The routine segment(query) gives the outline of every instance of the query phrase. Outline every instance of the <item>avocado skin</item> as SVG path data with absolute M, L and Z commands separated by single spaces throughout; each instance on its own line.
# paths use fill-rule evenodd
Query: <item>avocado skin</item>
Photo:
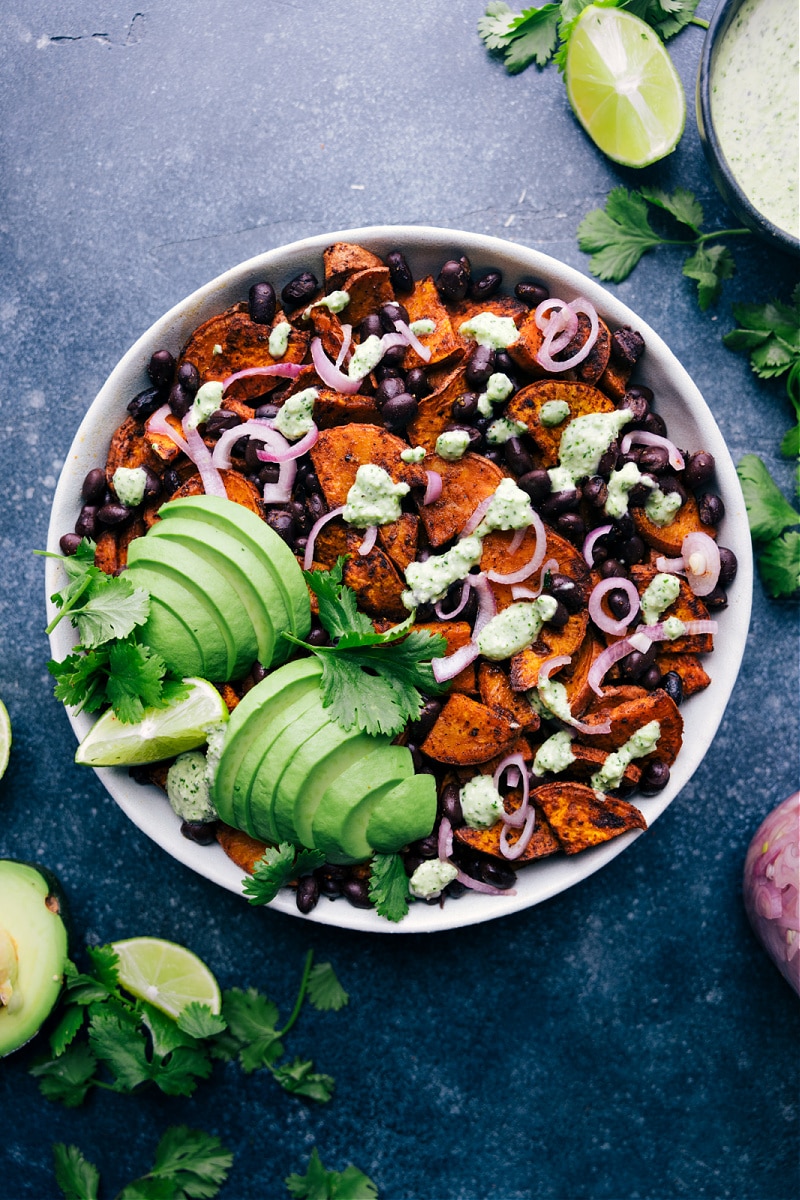
M 59 880 L 49 869 L 41 865 L 12 859 L 0 859 L 0 909 L 3 925 L 16 943 L 19 962 L 18 994 L 23 997 L 23 1006 L 15 1011 L 0 1009 L 0 1059 L 23 1046 L 35 1036 L 52 1012 L 62 989 L 64 972 L 69 954 L 69 915 L 67 901 Z M 30 974 L 26 968 L 26 945 L 35 941 L 37 970 Z

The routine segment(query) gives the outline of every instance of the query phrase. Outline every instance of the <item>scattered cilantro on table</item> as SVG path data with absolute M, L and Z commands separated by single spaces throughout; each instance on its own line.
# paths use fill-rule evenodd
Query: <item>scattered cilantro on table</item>
M 735 273 L 733 255 L 719 239 L 750 234 L 750 230 L 742 228 L 701 232 L 705 213 L 693 193 L 680 187 L 669 193 L 660 188 L 646 187 L 630 191 L 619 185 L 608 194 L 605 208 L 592 210 L 582 220 L 577 230 L 579 248 L 592 256 L 589 263 L 591 273 L 602 280 L 620 282 L 630 274 L 644 254 L 660 246 L 678 246 L 693 251 L 684 261 L 682 273 L 697 283 L 699 308 L 704 311 L 718 299 L 723 282 Z M 654 229 L 650 222 L 651 208 L 664 217 L 666 226 L 664 234 Z
M 78 711 L 93 712 L 110 705 L 121 722 L 131 723 L 141 720 L 145 707 L 164 707 L 185 696 L 188 690 L 182 681 L 169 675 L 165 661 L 148 647 L 137 641 L 136 629 L 148 620 L 150 603 L 147 592 L 132 585 L 124 576 L 110 576 L 94 565 L 95 543 L 84 537 L 73 555 L 43 554 L 62 561 L 68 580 L 67 585 L 50 598 L 59 610 L 45 631 L 50 634 L 67 614 L 80 637 L 78 647 L 61 662 L 50 661 L 47 668 L 56 680 L 55 697 Z
M 786 500 L 775 483 L 761 458 L 754 454 L 744 455 L 736 468 L 742 486 L 751 534 L 755 543 L 760 574 L 767 590 L 773 598 L 790 597 L 800 592 L 800 514 Z
M 325 1169 L 315 1146 L 313 1147 L 305 1175 L 293 1174 L 286 1178 L 285 1183 L 291 1197 L 295 1200 L 377 1200 L 378 1192 L 376 1185 L 355 1166 L 349 1165 L 341 1172 Z
M 167 1129 L 157 1146 L 154 1164 L 146 1174 L 125 1187 L 118 1195 L 117 1200 L 213 1200 L 226 1179 L 233 1162 L 233 1156 L 215 1136 L 183 1126 L 174 1126 Z M 96 1167 L 86 1159 L 76 1146 L 57 1143 L 53 1148 L 56 1181 L 66 1200 L 98 1200 L 100 1175 Z
M 167 1095 L 192 1095 L 199 1080 L 210 1077 L 214 1059 L 237 1060 L 245 1073 L 267 1068 L 282 1088 L 290 1093 L 320 1102 L 329 1100 L 335 1083 L 331 1077 L 314 1072 L 312 1062 L 299 1059 L 280 1061 L 285 1053 L 283 1042 L 299 1016 L 306 998 L 319 1011 L 340 1010 L 349 1000 L 329 963 L 314 964 L 312 953 L 308 953 L 296 1002 L 287 1022 L 280 1028 L 278 1006 L 254 988 L 223 991 L 221 1016 L 196 1001 L 186 1006 L 176 1021 L 145 1002 L 132 999 L 119 986 L 116 968 L 118 960 L 111 946 L 89 949 L 90 971 L 83 973 L 73 963 L 67 963 L 64 998 L 49 1040 L 51 1055 L 37 1060 L 31 1069 L 45 1098 L 73 1107 L 79 1106 L 93 1087 L 128 1094 L 150 1082 Z
M 369 616 L 358 611 L 355 592 L 343 583 L 344 557 L 340 557 L 332 570 L 303 571 L 304 578 L 318 600 L 319 620 L 332 639 L 332 646 L 313 646 L 284 633 L 289 640 L 315 653 L 323 666 L 321 684 L 324 706 L 330 708 L 332 717 L 347 731 L 356 725 L 369 734 L 393 736 L 418 717 L 424 704 L 423 694 L 439 694 L 450 685 L 435 682 L 430 659 L 445 654 L 446 642 L 442 635 L 411 629 L 414 619 L 413 611 L 406 620 L 383 633 L 377 633 Z

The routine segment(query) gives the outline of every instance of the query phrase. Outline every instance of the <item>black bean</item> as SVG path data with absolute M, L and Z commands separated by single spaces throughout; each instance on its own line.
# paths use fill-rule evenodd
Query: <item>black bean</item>
M 536 469 L 519 478 L 517 482 L 519 487 L 528 494 L 531 500 L 535 503 L 543 500 L 550 495 L 552 486 L 548 471 L 541 469 Z
M 401 369 L 408 347 L 404 344 L 389 347 L 384 353 L 379 367 L 391 367 Z
M 250 472 L 258 473 L 264 464 L 258 457 L 258 452 L 265 450 L 265 444 L 254 437 L 248 437 L 244 455 L 245 465 Z
M 460 790 L 458 784 L 450 781 L 442 790 L 439 800 L 439 809 L 442 816 L 449 820 L 453 828 L 459 828 L 464 824 L 464 820 L 460 797 Z
M 418 409 L 418 402 L 412 395 L 406 392 L 402 392 L 388 400 L 383 406 L 382 415 L 387 429 L 393 432 L 401 431 L 416 416 Z
M 264 680 L 268 673 L 267 669 L 257 660 L 253 665 L 250 673 L 253 680 L 256 684 Z
M 404 381 L 404 374 L 400 366 L 382 361 L 376 367 L 374 371 L 374 376 L 379 383 L 388 378 L 394 378 Z M 368 382 L 369 378 L 368 376 L 364 382 Z M 361 391 L 363 392 L 363 383 Z
M 485 458 L 497 465 L 501 465 L 503 461 L 503 451 L 492 447 L 492 449 L 484 450 L 483 455 Z
M 148 363 L 147 372 L 153 386 L 162 396 L 170 387 L 174 377 L 176 362 L 172 354 L 167 349 L 161 349 L 153 353 Z
M 645 446 L 639 451 L 638 464 L 641 471 L 656 474 L 660 474 L 669 467 L 669 453 L 666 448 L 658 446 Z
M 216 834 L 217 822 L 195 822 L 183 821 L 180 827 L 180 831 L 182 836 L 195 843 L 201 845 L 209 845 L 215 842 L 216 838 Z
M 83 481 L 81 489 L 81 497 L 88 503 L 95 503 L 99 501 L 104 497 L 106 489 L 106 474 L 104 470 L 100 468 L 94 468 L 88 472 Z
M 187 395 L 194 397 L 200 386 L 200 376 L 197 367 L 189 361 L 185 361 L 179 367 L 177 373 L 176 382 Z
M 676 705 L 681 705 L 683 698 L 683 684 L 681 676 L 675 671 L 667 671 L 661 678 L 659 686 L 663 689 Z
M 725 509 L 724 504 L 720 496 L 715 493 L 708 492 L 701 495 L 698 501 L 698 512 L 701 522 L 707 525 L 716 526 L 723 520 L 725 513 Z
M 105 504 L 97 509 L 96 518 L 98 522 L 105 526 L 112 527 L 123 523 L 131 514 L 131 509 L 122 503 L 110 502 Z
M 495 371 L 506 375 L 513 384 L 513 376 L 515 365 L 508 352 L 502 349 L 498 349 L 495 353 Z
M 670 777 L 670 768 L 666 763 L 660 760 L 653 760 L 643 770 L 639 786 L 643 795 L 652 795 L 662 790 L 668 784 Z
M 428 381 L 424 368 L 416 367 L 408 371 L 406 375 L 406 390 L 418 400 L 431 393 L 434 390 Z
M 126 406 L 128 413 L 138 421 L 145 421 L 165 403 L 165 392 L 153 387 L 137 394 Z
M 552 595 L 572 614 L 582 611 L 585 601 L 582 589 L 568 576 L 556 572 L 551 575 L 547 591 Z
M 306 503 L 306 509 L 312 524 L 324 516 L 327 511 L 327 506 L 322 496 L 318 493 L 312 493 L 307 496 Z
M 253 322 L 264 325 L 271 324 L 275 316 L 277 305 L 277 299 L 275 290 L 271 283 L 264 281 L 253 284 L 249 290 L 248 297 L 248 305 L 250 318 Z
M 415 855 L 424 861 L 434 859 L 438 857 L 438 836 L 435 831 L 426 837 L 415 842 L 409 847 L 411 853 Z
M 315 908 L 319 900 L 320 894 L 319 882 L 313 874 L 301 877 L 297 884 L 296 895 L 296 906 L 301 913 L 308 914 Z
M 74 532 L 81 538 L 87 537 L 93 539 L 96 537 L 98 527 L 97 514 L 97 506 L 87 504 L 82 507 L 74 527 Z
M 602 578 L 620 577 L 624 578 L 628 578 L 628 571 L 625 565 L 619 560 L 612 557 L 608 557 L 597 566 L 598 572 Z M 597 548 L 597 542 L 594 547 Z
M 478 394 L 470 392 L 465 392 L 456 398 L 451 407 L 451 413 L 454 420 L 459 421 L 469 421 L 478 413 Z
M 263 420 L 273 419 L 277 414 L 279 410 L 278 405 L 268 402 L 259 406 L 255 409 L 254 416 L 258 419 L 265 419 Z
M 414 290 L 414 279 L 404 255 L 399 250 L 394 250 L 387 255 L 385 260 L 390 272 L 390 279 L 395 292 L 409 293 Z
M 651 411 L 645 417 L 641 423 L 640 427 L 644 430 L 658 435 L 664 437 L 668 434 L 666 424 L 660 415 Z
M 675 493 L 681 496 L 681 504 L 684 504 L 688 498 L 688 493 L 682 482 L 674 475 L 665 474 L 659 482 L 660 489 L 665 494 L 670 494 Z
M 633 486 L 628 494 L 628 502 L 630 508 L 641 508 L 646 504 L 651 492 L 651 488 L 644 483 L 638 483 Z
M 533 460 L 518 437 L 512 437 L 505 444 L 504 453 L 505 461 L 512 472 L 518 476 L 525 476 L 533 470 Z
M 266 522 L 287 544 L 291 545 L 295 534 L 295 524 L 294 519 L 291 513 L 285 510 L 277 509 L 268 509 L 266 513 Z
M 557 516 L 555 524 L 558 533 L 565 537 L 575 545 L 581 546 L 586 536 L 586 525 L 580 514 L 573 512 L 568 512 Z
M 418 743 L 422 742 L 439 716 L 442 708 L 442 702 L 435 699 L 428 699 L 423 706 L 418 718 L 407 726 L 410 739 Z
M 264 463 L 257 475 L 256 480 L 257 484 L 263 487 L 268 484 L 276 483 L 278 481 L 280 472 L 279 464 L 275 463 Z
M 333 874 L 329 867 L 325 867 L 313 873 L 317 879 L 321 893 L 331 899 L 335 898 L 341 895 L 341 889 L 342 879 L 338 874 Z
M 192 406 L 194 397 L 184 390 L 180 384 L 176 382 L 171 389 L 169 394 L 168 401 L 172 413 L 180 420 L 188 413 Z
M 373 336 L 381 337 L 384 331 L 380 316 L 376 313 L 369 313 L 361 322 L 359 326 L 359 341 L 363 343 L 368 337 Z
M 306 271 L 299 274 L 290 281 L 281 291 L 281 298 L 285 306 L 289 308 L 295 308 L 307 302 L 317 292 L 319 285 L 315 276 L 311 273 Z
M 728 604 L 728 600 L 726 592 L 723 587 L 717 586 L 709 593 L 703 597 L 703 601 L 706 607 L 711 611 L 718 611 L 726 608 Z
M 637 332 L 627 326 L 623 326 L 612 334 L 611 341 L 611 354 L 614 360 L 626 367 L 632 368 L 644 352 L 645 344 L 643 337 Z
M 300 558 L 304 558 L 306 549 L 308 544 L 308 539 L 306 535 L 301 535 L 296 537 L 293 543 L 293 550 L 296 556 Z
M 440 295 L 445 301 L 456 302 L 463 300 L 466 296 L 470 282 L 469 268 L 464 266 L 464 260 L 449 260 L 444 263 L 436 280 L 436 286 Z
M 388 301 L 382 305 L 379 311 L 379 317 L 383 330 L 387 332 L 395 332 L 396 328 L 396 323 L 398 320 L 402 322 L 406 325 L 410 323 L 408 311 L 403 305 L 395 301 Z M 404 346 L 399 348 L 405 353 L 406 347 Z
M 514 291 L 516 298 L 523 302 L 530 308 L 534 308 L 548 298 L 550 294 L 546 285 L 538 281 L 532 281 L 528 282 L 520 282 L 515 286 Z
M 164 473 L 162 480 L 162 485 L 164 490 L 168 495 L 172 495 L 180 487 L 182 482 L 178 473 L 174 468 L 168 467 Z
M 652 691 L 660 687 L 662 677 L 660 668 L 656 665 L 652 665 L 639 677 L 638 684 L 650 691 Z
M 631 607 L 630 599 L 626 591 L 620 588 L 615 588 L 608 592 L 606 596 L 607 605 L 614 618 L 621 620 L 629 615 Z
M 546 623 L 555 629 L 563 629 L 569 619 L 570 614 L 565 604 L 561 601 L 557 601 L 556 609 L 553 615 L 548 619 Z
M 495 351 L 490 347 L 478 344 L 475 348 L 468 361 L 465 370 L 466 383 L 473 388 L 481 388 L 495 371 Z
M 734 552 L 727 547 L 719 546 L 720 568 L 719 583 L 725 587 L 729 586 L 735 578 L 738 567 L 738 561 Z
M 405 382 L 400 378 L 395 376 L 390 376 L 383 379 L 375 391 L 375 402 L 380 409 L 385 403 L 393 397 L 400 395 L 406 392 Z
M 330 640 L 329 636 L 326 630 L 317 625 L 312 627 L 305 639 L 310 645 L 320 647 L 328 644 Z
M 367 909 L 372 908 L 372 903 L 369 897 L 369 888 L 368 881 L 362 879 L 352 878 L 344 881 L 341 890 L 344 897 L 355 907 Z
M 620 551 L 621 557 L 628 566 L 644 562 L 648 556 L 648 550 L 642 538 L 637 535 L 633 535 L 624 542 Z
M 540 504 L 541 512 L 552 516 L 575 510 L 579 506 L 582 496 L 581 488 L 576 488 L 569 491 L 560 491 L 552 494 Z
M 646 419 L 650 413 L 649 404 L 647 398 L 640 394 L 641 389 L 630 389 L 624 394 L 621 407 L 626 408 L 632 412 L 633 416 L 629 424 L 631 426 L 641 425 Z
M 81 541 L 81 537 L 76 533 L 66 533 L 60 538 L 59 545 L 62 554 L 66 556 L 74 555 Z
M 502 890 L 507 890 L 515 886 L 516 874 L 511 868 L 499 863 L 489 861 L 482 864 L 480 870 L 480 877 L 483 882 Z
M 713 478 L 715 471 L 715 460 L 713 455 L 703 450 L 689 455 L 684 471 L 684 480 L 690 489 L 696 489 L 706 484 Z
M 242 423 L 242 419 L 237 413 L 222 409 L 218 409 L 211 413 L 205 425 L 206 434 L 217 434 L 229 429 L 234 428 Z
M 481 302 L 490 298 L 498 291 L 502 283 L 502 273 L 498 270 L 493 269 L 486 272 L 476 279 L 472 279 L 468 291 L 470 298 L 476 301 Z
M 600 475 L 591 477 L 587 480 L 583 487 L 583 498 L 593 507 L 599 509 L 603 509 L 608 497 L 608 487 L 606 482 Z
M 656 653 L 656 646 L 654 642 L 644 653 L 634 650 L 624 658 L 620 660 L 620 671 L 623 678 L 629 682 L 636 682 L 655 663 Z

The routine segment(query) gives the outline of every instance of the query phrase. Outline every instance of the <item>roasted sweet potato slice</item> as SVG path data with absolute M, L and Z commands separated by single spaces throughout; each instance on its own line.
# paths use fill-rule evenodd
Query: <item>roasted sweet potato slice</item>
M 550 658 L 565 656 L 571 657 L 576 654 L 585 637 L 588 624 L 588 612 L 584 610 L 571 616 L 560 630 L 544 624 L 538 640 L 511 658 L 511 686 L 516 691 L 526 691 L 536 686 L 541 668 Z
M 394 293 L 388 268 L 381 263 L 350 275 L 344 280 L 343 286 L 351 298 L 344 312 L 344 318 L 355 329 L 367 315 L 378 312 L 382 305 L 394 299 Z
M 516 531 L 494 531 L 483 538 L 483 550 L 480 567 L 484 571 L 494 571 L 500 574 L 509 574 L 518 570 L 531 560 L 536 546 L 536 533 L 531 525 L 526 531 L 517 549 L 513 553 L 509 550 Z M 547 536 L 544 563 L 554 558 L 558 564 L 557 572 L 573 579 L 584 600 L 588 600 L 590 579 L 590 572 L 580 552 L 565 539 L 545 526 Z M 502 609 L 513 603 L 511 585 L 492 582 L 498 609 Z M 533 581 L 538 581 L 539 573 L 532 577 Z
M 162 468 L 162 464 L 145 435 L 145 427 L 131 416 L 128 416 L 115 431 L 112 437 L 106 461 L 106 477 L 109 488 L 111 487 L 114 473 L 119 467 L 134 468 L 145 466 L 159 473 Z
M 683 687 L 683 694 L 685 699 L 710 685 L 711 679 L 696 654 L 689 653 L 677 654 L 665 653 L 657 655 L 656 662 L 663 674 L 674 670 L 680 677 Z
M 323 348 L 328 357 L 335 362 L 344 342 L 344 334 L 339 317 L 322 304 L 311 308 L 309 319 L 312 330 L 312 336 L 319 337 Z
M 534 789 L 532 796 L 533 801 L 542 808 L 556 837 L 567 854 L 573 854 L 603 843 L 628 831 L 647 827 L 643 814 L 627 801 L 608 795 L 598 794 L 590 787 L 584 784 L 566 781 L 556 781 Z
M 689 495 L 686 501 L 677 512 L 672 522 L 665 526 L 658 526 L 651 521 L 643 508 L 632 508 L 631 513 L 638 532 L 648 545 L 668 557 L 680 557 L 683 539 L 688 533 L 700 531 L 716 539 L 716 528 L 703 524 L 700 518 L 697 504 L 693 496 Z
M 197 328 L 181 352 L 179 363 L 190 362 L 196 366 L 202 383 L 213 380 L 223 380 L 230 375 L 245 368 L 270 365 L 276 362 L 298 363 L 303 360 L 309 343 L 309 333 L 293 327 L 285 355 L 278 361 L 270 355 L 268 346 L 271 326 L 254 322 L 250 319 L 247 303 L 241 303 L 209 319 Z M 257 397 L 272 391 L 284 381 L 278 376 L 256 376 L 237 381 L 229 389 L 229 396 L 242 400 Z M 274 324 L 284 320 L 284 315 L 278 312 Z
M 448 698 L 438 718 L 421 747 L 424 754 L 438 762 L 460 765 L 469 765 L 484 762 L 505 752 L 516 738 L 517 728 L 506 715 L 457 692 Z
M 626 364 L 615 361 L 612 355 L 603 373 L 597 381 L 597 386 L 617 403 L 623 399 L 633 369 Z
M 400 597 L 406 585 L 388 555 L 377 545 L 364 557 L 357 552 L 363 538 L 361 532 L 347 532 L 347 549 L 350 556 L 344 568 L 343 582 L 355 592 L 358 599 L 358 606 L 371 616 L 388 617 L 396 621 L 405 619 L 409 614 Z
M 242 505 L 263 519 L 264 515 L 264 508 L 261 496 L 256 486 L 235 470 L 221 470 L 221 474 L 228 498 L 233 501 Z M 171 498 L 175 499 L 206 494 L 200 475 L 196 473 L 190 476 L 175 492 Z
M 639 729 L 653 720 L 658 721 L 661 727 L 659 740 L 655 748 L 649 755 L 637 760 L 640 765 L 657 759 L 672 766 L 682 745 L 683 719 L 675 703 L 663 689 L 657 689 L 643 697 L 618 704 L 609 711 L 601 704 L 598 709 L 592 708 L 582 718 L 588 724 L 602 724 L 606 719 L 610 720 L 611 728 L 608 734 L 579 735 L 581 740 L 587 740 L 590 745 L 601 750 L 610 751 L 618 749 Z
M 482 702 L 490 707 L 503 711 L 524 730 L 531 732 L 536 731 L 540 725 L 540 717 L 527 700 L 519 693 L 513 691 L 506 671 L 499 663 L 481 661 L 478 672 L 478 687 Z
M 412 628 L 426 631 L 432 634 L 441 634 L 447 642 L 446 654 L 450 654 L 463 647 L 471 640 L 471 630 L 469 622 L 453 621 L 451 622 L 416 623 Z M 476 671 L 475 664 L 471 664 L 454 677 L 451 687 L 451 692 L 475 693 L 477 689 Z
M 592 745 L 586 745 L 574 740 L 572 747 L 575 758 L 569 769 L 569 776 L 581 782 L 589 783 L 593 774 L 600 770 L 607 756 L 606 752 Z M 635 762 L 628 765 L 623 774 L 623 790 L 631 790 L 638 785 L 641 775 L 641 768 Z
M 417 281 L 413 292 L 402 297 L 402 301 L 408 313 L 410 322 L 425 319 L 431 319 L 436 325 L 432 333 L 418 335 L 420 342 L 431 351 L 430 359 L 425 363 L 413 348 L 409 348 L 403 361 L 403 366 L 406 370 L 420 366 L 431 366 L 446 360 L 462 349 L 460 340 L 453 330 L 448 313 L 440 298 L 432 277 L 429 276 Z
M 149 430 L 145 424 L 143 437 L 150 447 L 155 458 L 159 465 L 159 471 L 166 464 L 172 464 L 181 452 L 179 447 L 174 440 L 164 433 Z M 183 438 L 183 434 L 180 421 L 171 413 L 167 413 L 166 418 L 167 423 Z M 248 416 L 252 416 L 252 410 L 248 410 Z
M 480 313 L 489 312 L 501 317 L 509 317 L 513 319 L 518 329 L 527 318 L 530 311 L 527 305 L 512 296 L 498 294 L 480 302 L 468 299 L 448 305 L 452 328 L 467 353 L 471 354 L 475 347 L 475 341 L 459 333 L 460 325 Z
M 438 500 L 421 508 L 420 515 L 430 546 L 439 547 L 461 532 L 480 503 L 493 494 L 504 476 L 503 472 L 498 466 L 482 456 L 467 452 L 460 460 L 449 462 L 435 455 L 427 457 L 424 464 L 428 469 L 438 472 L 442 478 L 442 492 Z
M 146 526 L 143 518 L 138 515 L 121 526 L 104 530 L 97 539 L 95 553 L 95 565 L 106 573 L 112 575 L 117 573 L 127 565 L 127 548 L 132 540 L 145 534 Z
M 403 513 L 397 521 L 379 527 L 378 534 L 378 539 L 386 552 L 398 568 L 402 571 L 416 558 L 418 541 L 419 519 L 415 514 Z
M 236 866 L 250 874 L 254 873 L 256 864 L 263 855 L 267 847 L 265 843 L 256 840 L 245 833 L 221 822 L 217 827 L 216 834 L 217 840 L 227 856 L 234 862 Z
M 535 804 L 536 816 L 533 834 L 529 843 L 518 859 L 512 862 L 501 853 L 500 846 L 500 837 L 503 824 L 500 820 L 488 829 L 475 829 L 468 826 L 462 826 L 454 831 L 455 839 L 462 844 L 491 857 L 507 866 L 516 867 L 559 852 L 560 846 L 553 834 L 541 808 Z M 518 808 L 521 802 L 521 792 L 513 791 L 505 798 L 507 811 L 512 812 Z M 508 838 L 509 844 L 513 846 L 519 831 L 511 831 Z
M 348 276 L 373 268 L 385 266 L 380 258 L 360 245 L 340 241 L 323 250 L 324 277 L 327 291 L 338 290 Z
M 372 397 L 360 394 L 346 395 L 320 386 L 318 381 L 305 384 L 308 386 L 317 386 L 318 395 L 314 405 L 314 420 L 321 430 L 347 424 L 370 424 L 382 427 L 382 420 L 378 409 Z M 287 395 L 295 394 L 294 387 Z
M 605 648 L 605 643 L 589 628 L 577 653 L 572 657 L 572 661 L 558 677 L 563 682 L 572 714 L 577 717 L 581 716 L 595 697 L 595 694 L 589 686 L 588 677 L 592 664 Z
M 407 446 L 406 442 L 377 426 L 359 423 L 352 423 L 323 430 L 310 453 L 328 508 L 334 508 L 345 504 L 349 490 L 353 484 L 359 467 L 371 463 L 380 466 L 397 482 L 404 481 L 410 485 L 425 488 L 427 481 L 425 471 L 419 464 L 406 464 L 399 456 Z
M 531 310 L 520 325 L 518 341 L 510 346 L 508 351 L 512 359 L 527 372 L 535 377 L 547 377 L 547 372 L 539 363 L 537 355 L 544 341 L 544 334 L 537 326 L 535 310 Z M 559 377 L 574 379 L 590 384 L 596 383 L 604 373 L 609 363 L 611 351 L 611 336 L 609 328 L 602 319 L 598 319 L 598 335 L 592 348 L 582 362 Z M 577 332 L 567 346 L 556 356 L 556 360 L 566 361 L 582 347 L 590 334 L 591 322 L 585 314 L 579 314 Z
M 702 599 L 694 595 L 686 579 L 679 579 L 680 590 L 677 599 L 663 613 L 661 620 L 671 617 L 676 617 L 684 622 L 708 619 L 710 614 Z M 687 636 L 659 644 L 659 653 L 665 655 L 709 653 L 713 651 L 713 634 Z M 658 572 L 654 567 L 642 564 L 631 567 L 630 576 L 641 596 Z
M 457 398 L 470 390 L 466 382 L 464 368 L 459 365 L 438 381 L 434 391 L 420 400 L 417 415 L 407 428 L 408 441 L 413 445 L 421 445 L 429 452 L 433 452 L 437 438 L 453 420 L 452 405 Z
M 568 421 L 585 415 L 615 411 L 615 404 L 598 388 L 585 383 L 554 379 L 544 379 L 522 388 L 508 403 L 505 414 L 508 418 L 525 424 L 539 452 L 542 467 L 549 468 L 557 465 L 561 438 Z M 551 401 L 562 401 L 568 404 L 571 416 L 562 424 L 552 428 L 541 424 L 540 415 L 543 405 Z

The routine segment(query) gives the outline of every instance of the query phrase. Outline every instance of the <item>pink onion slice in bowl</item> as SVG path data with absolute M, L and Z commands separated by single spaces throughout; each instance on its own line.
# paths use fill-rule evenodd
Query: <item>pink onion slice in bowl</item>
M 603 632 L 612 635 L 620 635 L 625 633 L 639 611 L 640 603 L 638 591 L 631 580 L 620 576 L 613 576 L 601 580 L 593 589 L 588 602 L 589 614 L 595 625 Z M 622 590 L 629 599 L 629 614 L 625 618 L 616 619 L 606 613 L 602 606 L 602 600 L 613 590 Z

